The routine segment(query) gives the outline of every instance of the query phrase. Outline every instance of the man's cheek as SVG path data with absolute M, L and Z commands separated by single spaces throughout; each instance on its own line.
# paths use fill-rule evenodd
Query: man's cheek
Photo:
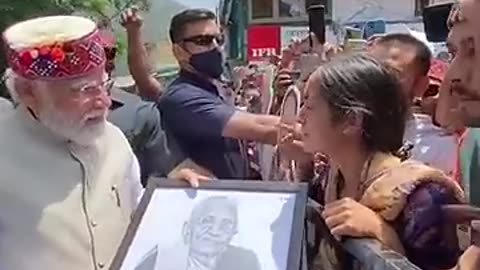
M 464 68 L 463 66 L 462 87 L 464 88 L 465 92 L 466 93 L 462 93 L 466 95 L 471 99 L 478 100 L 480 101 L 480 66 L 477 66 L 473 61 L 470 63 L 465 63 Z
M 480 100 L 478 101 L 460 101 L 458 105 L 458 108 L 461 114 L 464 124 L 470 127 L 480 127 Z

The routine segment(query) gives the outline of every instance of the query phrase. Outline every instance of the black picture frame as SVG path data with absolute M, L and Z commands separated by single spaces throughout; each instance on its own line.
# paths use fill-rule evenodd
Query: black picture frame
M 290 238 L 287 262 L 287 270 L 298 270 L 301 265 L 301 261 L 303 256 L 304 234 L 304 228 L 307 202 L 308 194 L 307 196 L 308 185 L 304 183 L 275 182 L 261 181 L 229 180 L 220 180 L 201 182 L 198 188 L 192 188 L 188 183 L 181 181 L 162 178 L 151 178 L 149 183 L 127 229 L 127 231 L 115 256 L 109 269 L 112 270 L 120 270 L 128 253 L 129 248 L 133 241 L 139 226 L 156 189 L 184 189 L 194 193 L 200 190 L 210 190 L 255 192 L 262 193 L 295 193 L 295 198 L 292 228 Z

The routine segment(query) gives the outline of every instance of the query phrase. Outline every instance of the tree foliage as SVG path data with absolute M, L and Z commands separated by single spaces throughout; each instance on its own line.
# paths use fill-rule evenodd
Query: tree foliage
M 114 21 L 117 20 L 123 10 L 130 6 L 135 5 L 144 10 L 148 10 L 150 6 L 150 0 L 0 0 L 0 31 L 17 22 L 36 17 L 43 16 L 54 15 L 77 14 L 89 17 L 109 28 L 113 31 L 112 26 Z M 123 35 L 117 35 L 117 45 L 120 52 L 126 47 Z M 4 51 L 0 52 L 0 71 L 3 71 L 6 66 Z M 0 37 L 0 48 L 4 47 L 3 41 Z M 2 91 L 0 88 L 0 97 Z

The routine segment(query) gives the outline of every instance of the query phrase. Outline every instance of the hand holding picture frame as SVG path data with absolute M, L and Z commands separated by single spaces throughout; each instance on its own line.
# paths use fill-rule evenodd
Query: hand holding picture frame
M 298 270 L 301 262 L 304 231 L 304 224 L 307 195 L 307 185 L 275 182 L 249 181 L 214 181 L 201 183 L 200 188 L 194 189 L 182 182 L 164 179 L 152 179 L 128 229 L 127 233 L 111 266 L 110 270 L 178 270 L 187 269 L 193 265 L 202 265 L 203 269 L 222 270 L 259 269 Z

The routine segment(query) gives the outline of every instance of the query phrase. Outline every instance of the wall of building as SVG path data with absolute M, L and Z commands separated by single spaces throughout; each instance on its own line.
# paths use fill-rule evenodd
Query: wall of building
M 343 0 L 339 1 L 333 1 L 333 20 L 340 23 L 345 23 L 355 21 L 365 21 L 373 19 L 383 18 L 387 20 L 415 20 L 415 0 Z

